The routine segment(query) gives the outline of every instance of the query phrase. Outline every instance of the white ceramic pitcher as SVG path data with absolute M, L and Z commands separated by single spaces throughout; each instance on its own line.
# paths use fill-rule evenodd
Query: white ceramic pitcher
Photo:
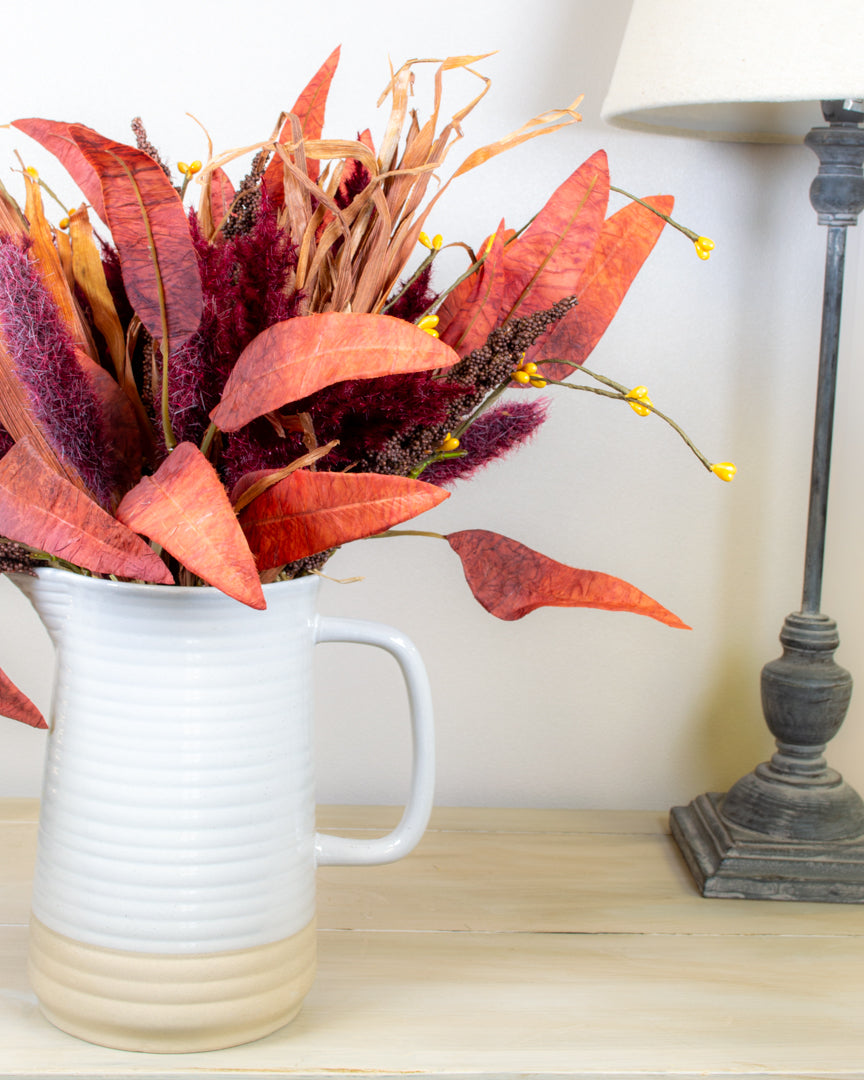
M 140 585 L 95 579 L 51 568 L 33 576 L 10 575 L 38 611 L 56 647 L 57 664 L 43 791 L 30 934 L 30 980 L 47 1017 L 67 1032 L 106 1046 L 163 1053 L 216 1049 L 260 1038 L 294 1018 L 311 984 L 315 965 L 315 865 L 385 864 L 410 852 L 426 827 L 433 797 L 434 750 L 429 682 L 417 651 L 401 633 L 381 624 L 316 615 L 317 577 L 266 585 L 267 611 L 251 610 L 214 589 Z M 414 768 L 408 805 L 398 827 L 386 837 L 367 841 L 316 833 L 313 795 L 312 656 L 316 642 L 357 642 L 384 648 L 398 660 L 408 689 L 414 740 Z

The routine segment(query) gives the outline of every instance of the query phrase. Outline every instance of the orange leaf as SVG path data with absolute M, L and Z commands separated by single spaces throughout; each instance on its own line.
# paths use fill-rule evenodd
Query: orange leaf
M 228 595 L 254 608 L 263 609 L 266 605 L 254 561 L 223 486 L 212 466 L 198 448 L 190 443 L 180 443 L 169 455 L 155 473 L 142 479 L 123 499 L 117 511 L 118 520 L 155 541 L 168 551 L 190 571 Z
M 341 47 L 336 47 L 300 95 L 290 112 L 299 119 L 303 137 L 308 140 L 321 139 L 326 105 L 329 89 L 339 61 Z M 283 200 L 283 165 L 279 156 L 274 156 L 264 173 L 263 181 L 271 198 L 279 205 Z M 290 117 L 283 126 L 278 138 L 279 143 L 294 142 Z M 317 181 L 320 167 L 318 161 L 307 158 L 307 173 L 311 180 Z
M 22 722 L 36 728 L 47 729 L 48 725 L 45 721 L 41 713 L 25 694 L 21 692 L 2 670 L 0 670 L 0 715 Z
M 503 218 L 497 232 L 486 241 L 483 250 L 492 242 L 481 268 L 450 293 L 438 312 L 440 339 L 458 351 L 461 356 L 465 356 L 482 345 L 495 327 L 507 284 L 504 271 L 504 246 L 507 232 Z
M 142 539 L 108 514 L 83 492 L 48 467 L 34 447 L 30 436 L 24 436 L 0 460 L 0 535 L 56 556 L 74 565 L 100 573 L 164 584 L 173 584 L 173 579 L 164 563 Z
M 556 379 L 564 379 L 587 358 L 609 325 L 636 275 L 662 232 L 665 221 L 638 203 L 632 203 L 613 215 L 605 222 L 593 254 L 575 290 L 579 303 L 527 352 L 527 359 L 560 358 L 567 363 L 543 365 L 543 374 Z M 656 196 L 644 200 L 664 213 L 670 215 L 674 200 L 668 196 Z
M 182 344 L 198 327 L 202 312 L 202 291 L 197 259 L 183 206 L 178 195 L 158 164 L 148 155 L 134 148 L 112 141 L 81 125 L 68 125 L 69 134 L 101 180 L 105 213 L 119 257 L 124 286 L 134 309 L 150 335 L 161 340 L 167 336 L 170 352 Z
M 356 539 L 372 535 L 416 516 L 446 499 L 449 493 L 434 485 L 404 477 L 378 474 L 319 472 L 300 470 L 266 490 L 240 513 L 239 520 L 261 570 L 283 565 Z M 266 475 L 266 471 L 245 476 L 235 488 L 232 497 L 235 501 L 246 487 Z
M 34 118 L 13 121 L 12 126 L 24 132 L 58 158 L 100 218 L 107 223 L 102 194 L 102 190 L 97 173 L 69 133 L 71 124 Z
M 296 318 L 277 323 L 258 335 L 240 355 L 226 383 L 220 403 L 210 414 L 212 420 L 222 431 L 235 431 L 259 416 L 305 397 L 324 387 L 341 381 L 448 367 L 460 359 L 452 349 L 410 323 L 385 315 L 338 313 L 325 313 Z
M 466 578 L 475 597 L 488 612 L 504 620 L 516 620 L 541 606 L 587 607 L 644 614 L 675 628 L 690 629 L 679 618 L 630 584 L 608 574 L 572 568 L 551 559 L 507 537 L 485 530 L 467 530 L 447 535 L 448 543 L 461 559 Z
M 553 194 L 521 237 L 506 247 L 504 257 L 504 270 L 507 280 L 499 314 L 501 322 L 512 315 L 523 317 L 548 308 L 564 297 L 574 294 L 579 281 L 590 260 L 604 221 L 609 193 L 608 167 L 605 152 L 598 151 L 579 167 Z

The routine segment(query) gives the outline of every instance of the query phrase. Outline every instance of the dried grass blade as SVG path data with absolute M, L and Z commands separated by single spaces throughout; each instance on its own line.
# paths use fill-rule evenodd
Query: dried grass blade
M 455 177 L 467 172 L 489 160 L 493 157 L 538 136 L 550 134 L 582 119 L 576 108 L 582 100 L 581 94 L 569 107 L 563 110 L 555 110 L 541 114 L 529 121 L 520 128 L 506 136 L 474 151 L 465 159 L 453 175 Z
M 334 440 L 303 455 L 283 468 L 269 471 L 251 473 L 241 478 L 232 490 L 230 500 L 237 514 L 265 491 L 298 469 L 305 468 L 312 465 L 327 454 L 338 445 L 338 440 Z
M 398 146 L 408 109 L 409 92 L 413 82 L 413 76 L 409 65 L 400 69 L 392 79 L 389 88 L 392 98 L 391 110 L 385 134 L 380 147 L 378 160 L 381 170 L 390 170 L 397 158 Z
M 71 243 L 72 268 L 74 280 L 81 289 L 90 307 L 95 325 L 104 338 L 113 362 L 118 382 L 122 385 L 124 381 L 126 350 L 125 336 L 107 283 L 101 258 L 94 241 L 86 206 L 83 204 L 69 216 L 69 236 Z
M 92 337 L 84 322 L 69 286 L 54 241 L 53 231 L 46 218 L 38 183 L 25 172 L 26 196 L 25 210 L 30 226 L 30 237 L 32 244 L 28 251 L 31 262 L 36 266 L 45 285 L 56 305 L 62 320 L 76 344 L 95 359 L 96 352 Z

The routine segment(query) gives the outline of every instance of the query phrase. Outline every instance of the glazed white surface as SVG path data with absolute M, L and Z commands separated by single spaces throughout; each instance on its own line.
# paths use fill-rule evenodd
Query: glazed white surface
M 408 852 L 421 837 L 432 803 L 432 737 L 428 685 L 415 649 L 390 628 L 347 620 L 319 620 L 314 609 L 319 583 L 313 578 L 267 587 L 268 610 L 256 612 L 211 589 L 184 589 L 105 582 L 53 570 L 15 580 L 41 614 L 57 649 L 57 671 L 45 773 L 33 912 L 47 927 L 74 939 L 114 949 L 172 953 L 201 953 L 245 948 L 288 938 L 314 919 L 316 849 L 321 861 L 348 863 L 390 861 Z M 317 638 L 360 640 L 393 651 L 404 664 L 419 740 L 414 793 L 402 824 L 383 840 L 349 840 L 315 835 L 312 723 L 312 654 Z

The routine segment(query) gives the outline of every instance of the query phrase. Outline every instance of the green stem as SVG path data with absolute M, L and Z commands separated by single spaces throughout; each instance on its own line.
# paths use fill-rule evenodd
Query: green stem
M 614 191 L 620 194 L 644 207 L 676 229 L 688 237 L 691 241 L 695 242 L 700 238 L 697 233 L 675 221 L 668 215 L 658 210 L 648 202 L 620 188 L 610 185 L 610 190 Z
M 162 356 L 162 379 L 161 412 L 163 431 L 166 447 L 169 452 L 177 445 L 170 419 L 169 401 L 168 364 L 168 338 L 164 335 L 160 344 Z
M 594 387 L 550 379 L 545 380 L 548 384 L 591 393 L 613 399 L 626 401 L 630 405 L 637 399 L 630 398 L 627 388 L 603 376 L 582 367 L 581 371 L 600 382 L 614 389 L 604 390 Z M 639 399 L 637 403 L 648 410 L 669 425 L 678 435 L 708 471 L 712 472 L 712 464 L 708 459 L 695 445 L 686 433 L 672 418 L 643 399 Z M 553 360 L 546 360 L 541 363 L 562 362 Z
M 211 446 L 218 430 L 215 424 L 211 422 L 206 431 L 200 446 L 200 450 L 205 457 L 208 456 Z
M 408 530 L 389 530 L 376 534 L 372 534 L 369 538 L 384 538 L 396 536 L 419 536 L 440 539 L 447 539 L 444 535 L 436 532 L 406 529 Z
M 418 479 L 427 467 L 439 461 L 460 458 L 467 456 L 465 451 L 454 450 L 456 451 L 439 451 L 429 457 L 413 468 L 407 475 L 412 479 Z

